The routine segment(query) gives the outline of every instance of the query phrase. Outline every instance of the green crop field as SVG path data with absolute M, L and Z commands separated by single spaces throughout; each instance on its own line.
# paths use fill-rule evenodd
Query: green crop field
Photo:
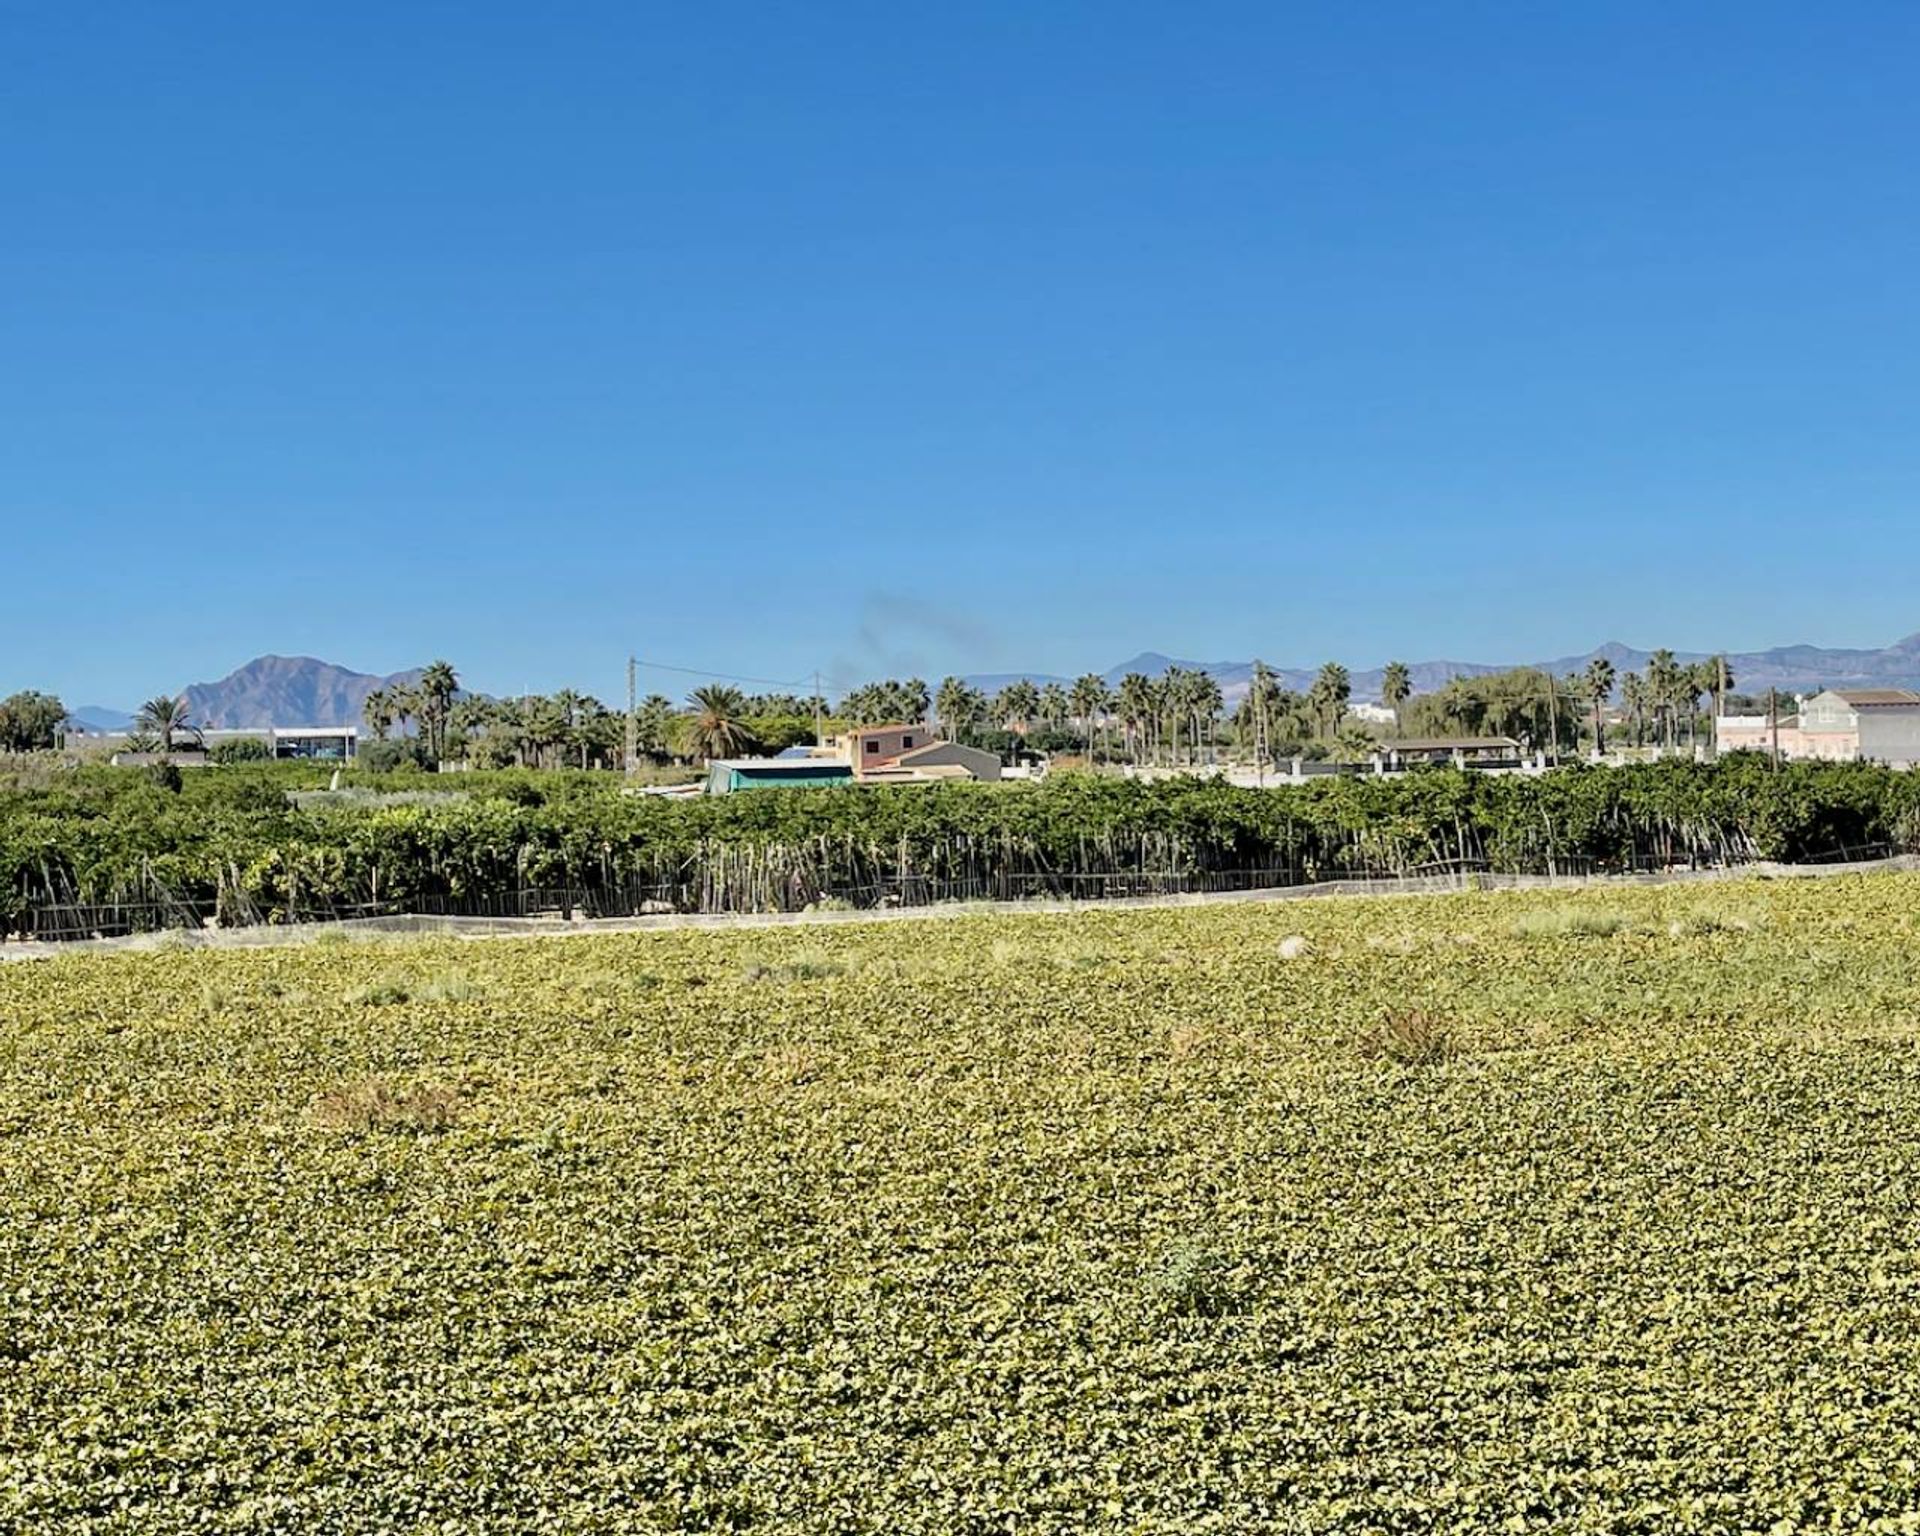
M 0 1529 L 28 1532 L 1739 1532 L 1920 1531 L 1920 877 L 1886 876 L 1592 893 L 1260 905 L 485 942 L 377 942 L 99 956 L 0 966 Z

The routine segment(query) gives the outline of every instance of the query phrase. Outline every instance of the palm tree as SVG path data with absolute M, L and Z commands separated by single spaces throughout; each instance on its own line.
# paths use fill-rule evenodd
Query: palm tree
M 1157 705 L 1154 684 L 1142 673 L 1129 673 L 1120 682 L 1116 702 L 1121 715 L 1129 755 L 1137 765 L 1143 754 L 1143 739 L 1154 716 Z
M 1263 767 L 1271 753 L 1272 733 L 1280 692 L 1271 669 L 1257 657 L 1252 664 L 1249 686 L 1235 721 L 1243 744 L 1250 744 L 1253 761 L 1257 767 Z
M 1347 668 L 1336 662 L 1329 662 L 1321 668 L 1310 691 L 1309 697 L 1323 723 L 1323 735 L 1332 736 L 1351 696 L 1351 681 Z
M 1662 647 L 1650 655 L 1646 670 L 1646 685 L 1648 700 L 1655 714 L 1663 749 L 1673 746 L 1674 728 L 1674 709 L 1678 702 L 1679 666 L 1673 652 Z
M 1002 727 L 1011 730 L 1017 725 L 1022 736 L 1030 729 L 1039 708 L 1039 693 L 1031 681 L 1021 678 L 1011 683 L 1001 691 L 995 701 L 995 713 Z
M 1591 702 L 1596 755 L 1605 755 L 1604 726 L 1604 709 L 1613 692 L 1616 674 L 1614 664 L 1605 656 L 1596 656 L 1589 663 L 1584 676 L 1584 688 Z
M 162 695 L 151 699 L 141 706 L 136 717 L 137 727 L 144 733 L 149 733 L 158 739 L 163 754 L 169 754 L 173 749 L 176 735 L 198 736 L 199 732 L 191 723 L 188 710 L 183 699 Z
M 934 697 L 934 703 L 942 736 L 950 742 L 956 740 L 958 729 L 966 718 L 967 696 L 971 691 L 961 678 L 950 675 L 942 680 Z
M 427 730 L 429 750 L 436 758 L 443 754 L 446 744 L 446 727 L 453 699 L 459 688 L 458 678 L 452 666 L 444 660 L 436 660 L 423 671 L 416 689 L 420 702 L 419 713 Z
M 665 695 L 653 694 L 642 700 L 636 712 L 637 749 L 652 756 L 664 758 L 671 754 L 671 732 L 675 714 L 671 701 Z
M 385 688 L 375 688 L 369 692 L 363 702 L 363 718 L 376 740 L 385 741 L 394 722 L 394 705 L 392 696 Z
M 1217 746 L 1217 722 L 1224 705 L 1224 694 L 1218 681 L 1210 672 L 1198 671 L 1191 674 L 1188 690 L 1188 702 L 1193 722 L 1196 753 L 1203 728 L 1208 742 L 1210 761 Z
M 1155 686 L 1155 714 L 1158 721 L 1163 722 L 1162 732 L 1167 748 L 1168 766 L 1177 766 L 1181 755 L 1181 739 L 1180 728 L 1187 690 L 1187 672 L 1179 666 L 1168 666 Z
M 1621 680 L 1620 687 L 1622 700 L 1632 724 L 1633 743 L 1636 749 L 1644 744 L 1644 718 L 1648 700 L 1646 681 L 1641 673 L 1627 672 Z
M 1410 669 L 1403 661 L 1389 661 L 1383 670 L 1381 688 L 1382 701 L 1394 712 L 1396 734 L 1403 733 L 1402 709 L 1405 702 L 1412 692 Z
M 1040 689 L 1038 709 L 1040 716 L 1050 730 L 1061 729 L 1070 707 L 1066 690 L 1058 682 L 1050 682 Z
M 406 734 L 408 724 L 420 714 L 421 704 L 417 691 L 410 688 L 396 688 L 391 691 L 391 704 L 396 722 L 402 734 Z
M 1085 674 L 1075 680 L 1070 691 L 1069 704 L 1073 716 L 1078 722 L 1092 756 L 1096 717 L 1103 717 L 1110 701 L 1107 688 L 1103 678 L 1096 674 Z
M 706 760 L 735 756 L 751 747 L 752 737 L 739 718 L 744 711 L 745 697 L 739 689 L 729 685 L 707 684 L 693 690 L 687 699 L 695 714 L 691 723 L 691 741 L 696 755 Z
M 1717 752 L 1718 744 L 1718 722 L 1725 712 L 1725 701 L 1735 682 L 1733 670 L 1725 654 L 1721 653 L 1703 664 L 1707 669 L 1706 687 L 1713 701 L 1714 745 Z

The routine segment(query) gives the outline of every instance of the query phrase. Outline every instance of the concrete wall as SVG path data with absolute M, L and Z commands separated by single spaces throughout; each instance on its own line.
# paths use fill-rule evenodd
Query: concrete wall
M 1908 766 L 1920 761 L 1920 706 L 1910 707 L 1870 707 L 1859 710 L 1859 755 L 1867 760 Z

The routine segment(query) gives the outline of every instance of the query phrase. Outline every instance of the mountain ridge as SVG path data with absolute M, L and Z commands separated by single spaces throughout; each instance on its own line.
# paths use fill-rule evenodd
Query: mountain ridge
M 207 729 L 263 729 L 270 726 L 335 726 L 360 724 L 366 696 L 377 688 L 406 687 L 416 683 L 424 668 L 412 668 L 384 675 L 358 672 L 314 657 L 267 654 L 253 659 L 216 682 L 191 684 L 182 694 L 191 721 Z
M 263 729 L 272 725 L 340 726 L 360 723 L 365 698 L 373 689 L 412 686 L 424 670 L 418 667 L 385 674 L 360 672 L 311 656 L 259 655 L 219 680 L 192 684 L 181 693 L 194 723 L 210 729 Z M 1757 651 L 1727 652 L 1736 688 L 1748 692 L 1773 687 L 1788 693 L 1808 693 L 1824 687 L 1920 687 L 1920 631 L 1880 648 L 1829 648 L 1802 642 Z M 1542 662 L 1485 663 L 1440 659 L 1408 663 L 1415 692 L 1430 692 L 1457 677 L 1483 676 L 1517 665 L 1544 666 L 1559 675 L 1584 671 L 1593 658 L 1604 657 L 1621 673 L 1642 670 L 1652 652 L 1610 639 L 1591 650 Z M 1251 676 L 1253 661 L 1193 661 L 1149 649 L 1098 673 L 1110 688 L 1135 671 L 1156 679 L 1173 666 L 1205 671 L 1216 677 L 1230 703 L 1244 694 Z M 1071 687 L 1072 678 L 1042 671 L 966 674 L 963 681 L 994 692 L 1019 679 Z M 90 704 L 69 717 L 95 730 L 123 729 L 131 714 L 111 707 Z M 1383 665 L 1349 671 L 1354 700 L 1364 702 L 1379 699 Z M 1319 668 L 1273 665 L 1272 670 L 1282 686 L 1301 692 L 1310 687 Z M 1713 652 L 1675 651 L 1680 662 L 1704 660 Z

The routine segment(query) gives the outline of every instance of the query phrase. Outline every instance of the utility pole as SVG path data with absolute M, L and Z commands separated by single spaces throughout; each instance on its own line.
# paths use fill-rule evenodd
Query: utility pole
M 823 700 L 821 688 L 821 676 L 817 668 L 813 675 L 813 709 L 816 739 L 815 743 L 816 747 L 824 747 L 823 722 Z
M 1718 756 L 1720 722 L 1725 712 L 1725 699 L 1728 688 L 1726 653 L 1722 652 L 1716 656 L 1717 678 L 1717 686 L 1715 691 L 1712 742 L 1713 757 L 1717 762 Z
M 1770 743 L 1770 760 L 1772 768 L 1778 769 L 1780 761 L 1779 734 L 1777 703 L 1777 690 L 1770 686 L 1768 692 L 1768 712 Z
M 636 686 L 637 660 L 631 653 L 627 665 L 627 708 L 625 728 L 625 772 L 629 777 L 635 772 L 637 765 L 637 709 Z

